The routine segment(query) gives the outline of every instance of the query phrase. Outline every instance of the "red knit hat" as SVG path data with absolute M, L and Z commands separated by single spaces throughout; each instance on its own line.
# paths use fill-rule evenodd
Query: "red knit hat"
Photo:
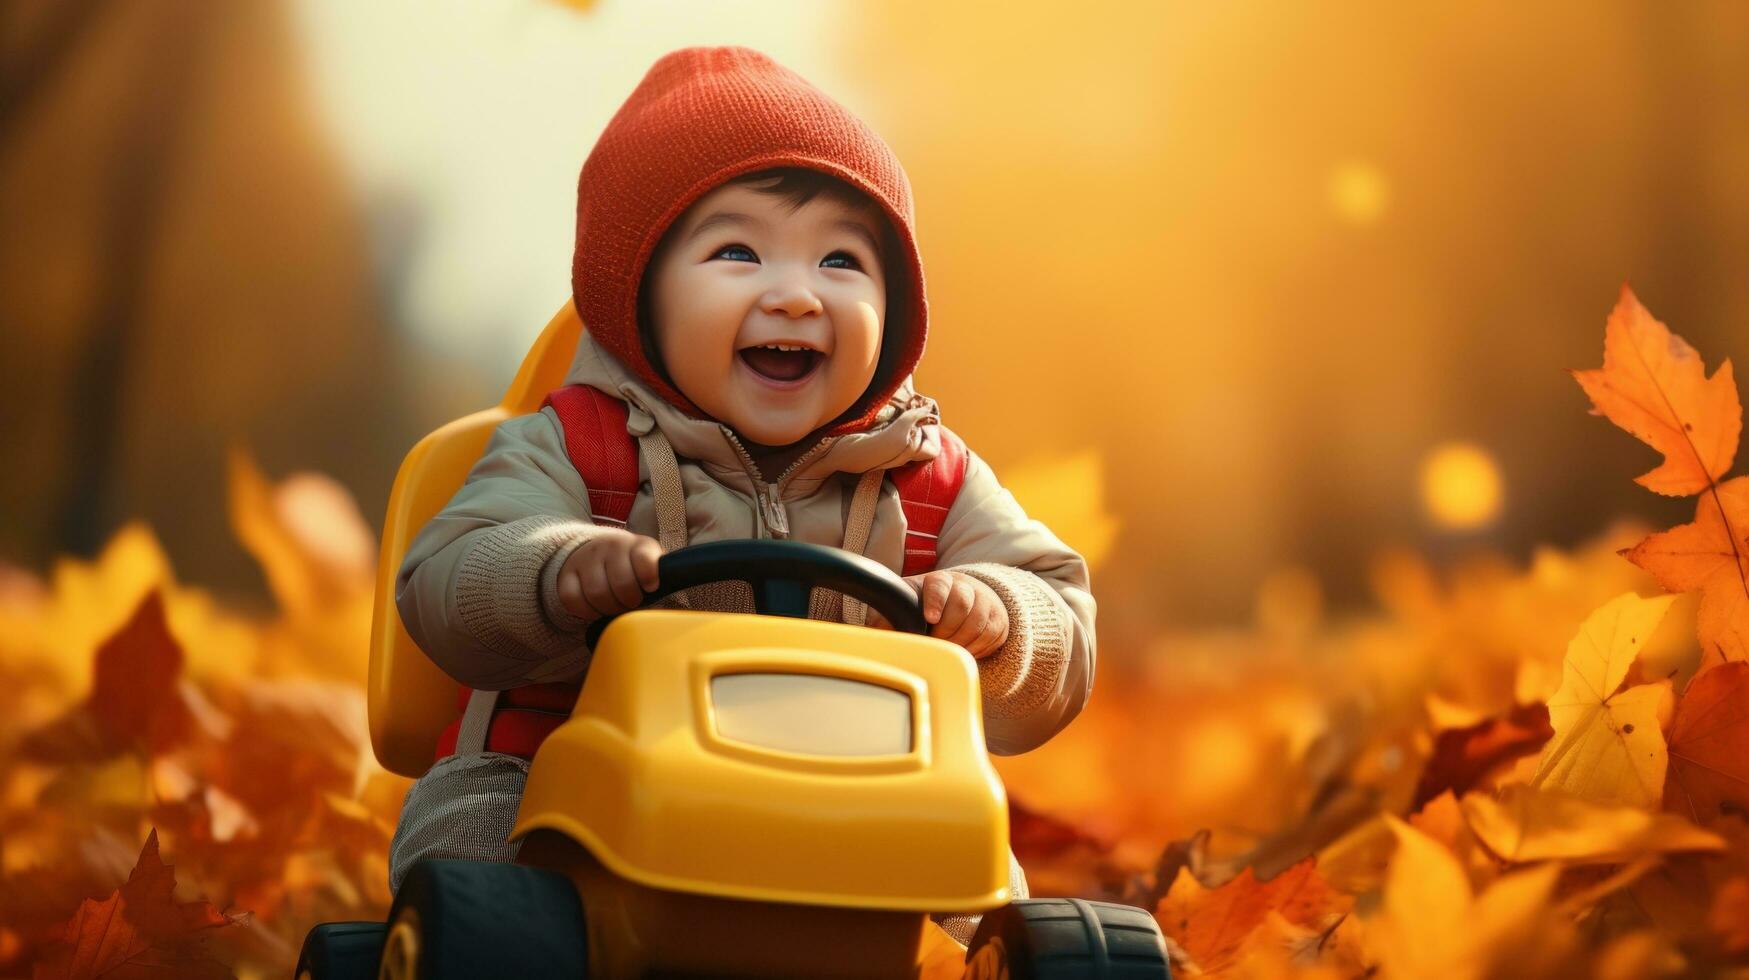
M 776 167 L 802 167 L 838 177 L 876 202 L 887 216 L 900 247 L 898 280 L 906 283 L 903 311 L 889 308 L 888 323 L 900 326 L 902 337 L 889 328 L 883 339 L 882 364 L 865 395 L 824 436 L 864 430 L 921 358 L 928 330 L 923 271 L 913 235 L 914 209 L 908 178 L 888 145 L 853 114 L 792 71 L 749 47 L 683 47 L 660 58 L 604 129 L 582 169 L 579 183 L 577 241 L 573 265 L 573 296 L 588 333 L 669 402 L 694 417 L 709 417 L 662 377 L 646 357 L 639 333 L 636 293 L 652 253 L 670 224 L 700 197 L 736 176 Z

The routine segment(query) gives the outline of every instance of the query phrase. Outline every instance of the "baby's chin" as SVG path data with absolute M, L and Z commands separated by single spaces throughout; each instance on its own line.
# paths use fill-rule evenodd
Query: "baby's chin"
M 739 439 L 750 446 L 773 449 L 782 449 L 813 438 L 821 430 L 840 417 L 849 406 L 825 406 L 833 410 L 816 409 L 811 411 L 800 405 L 776 412 L 767 407 L 758 407 L 743 403 L 733 407 L 721 421 L 734 431 Z

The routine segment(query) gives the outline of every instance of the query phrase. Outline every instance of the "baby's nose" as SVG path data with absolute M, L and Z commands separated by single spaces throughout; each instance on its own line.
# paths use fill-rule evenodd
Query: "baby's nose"
M 796 317 L 817 313 L 823 311 L 823 304 L 813 290 L 797 282 L 791 281 L 773 287 L 765 296 L 762 305 L 766 312 Z

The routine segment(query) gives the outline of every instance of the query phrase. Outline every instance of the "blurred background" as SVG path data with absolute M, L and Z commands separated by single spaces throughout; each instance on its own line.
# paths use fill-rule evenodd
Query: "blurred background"
M 1623 282 L 1709 360 L 1749 356 L 1749 7 L 1734 3 L 1224 4 L 1048 4 L 600 2 L 20 0 L 0 8 L 0 562 L 41 570 L 57 555 L 91 556 L 130 519 L 154 528 L 179 576 L 239 604 L 265 603 L 266 583 L 225 520 L 227 447 L 246 448 L 269 474 L 317 470 L 347 487 L 374 528 L 402 454 L 430 428 L 494 401 L 536 333 L 568 297 L 576 175 L 598 132 L 655 58 L 683 44 L 746 44 L 772 55 L 860 114 L 893 145 L 913 181 L 935 325 L 917 381 L 1027 506 L 1094 559 L 1103 655 L 1123 659 L 1158 629 L 1249 621 L 1271 594 L 1334 611 L 1366 602 L 1369 557 L 1399 546 L 1444 562 L 1481 549 L 1523 561 L 1537 542 L 1569 547 L 1621 514 L 1665 524 L 1687 519 L 1691 501 L 1659 499 L 1628 481 L 1657 457 L 1595 417 L 1565 369 L 1600 365 L 1602 326 Z

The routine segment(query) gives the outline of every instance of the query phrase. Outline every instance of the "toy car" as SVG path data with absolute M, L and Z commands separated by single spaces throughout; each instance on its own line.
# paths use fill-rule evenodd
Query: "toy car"
M 585 638 L 595 650 L 573 713 L 535 753 L 512 837 L 523 841 L 516 863 L 427 860 L 404 877 L 386 923 L 329 923 L 310 931 L 297 966 L 299 978 L 580 977 L 915 977 L 924 964 L 963 959 L 965 977 L 1167 977 L 1164 942 L 1152 917 L 1142 909 L 1073 899 L 1009 901 L 1006 793 L 985 752 L 976 667 L 961 647 L 930 636 L 914 593 L 894 572 L 871 560 L 832 548 L 785 540 L 719 541 L 678 549 L 659 560 L 660 587 L 643 604 L 709 581 L 740 580 L 752 585 L 755 614 L 643 608 L 594 623 Z M 483 412 L 433 433 L 407 457 L 392 495 L 379 575 L 369 697 L 374 749 L 389 769 L 416 776 L 429 765 L 438 734 L 452 718 L 456 685 L 408 639 L 393 605 L 393 579 L 407 537 L 454 491 L 495 420 Z M 813 587 L 831 588 L 868 603 L 896 627 L 890 631 L 806 619 Z M 518 385 L 539 386 L 539 359 L 575 343 L 575 316 L 556 317 L 518 376 Z M 983 913 L 965 951 L 928 914 Z M 516 408 L 515 385 L 501 409 Z

